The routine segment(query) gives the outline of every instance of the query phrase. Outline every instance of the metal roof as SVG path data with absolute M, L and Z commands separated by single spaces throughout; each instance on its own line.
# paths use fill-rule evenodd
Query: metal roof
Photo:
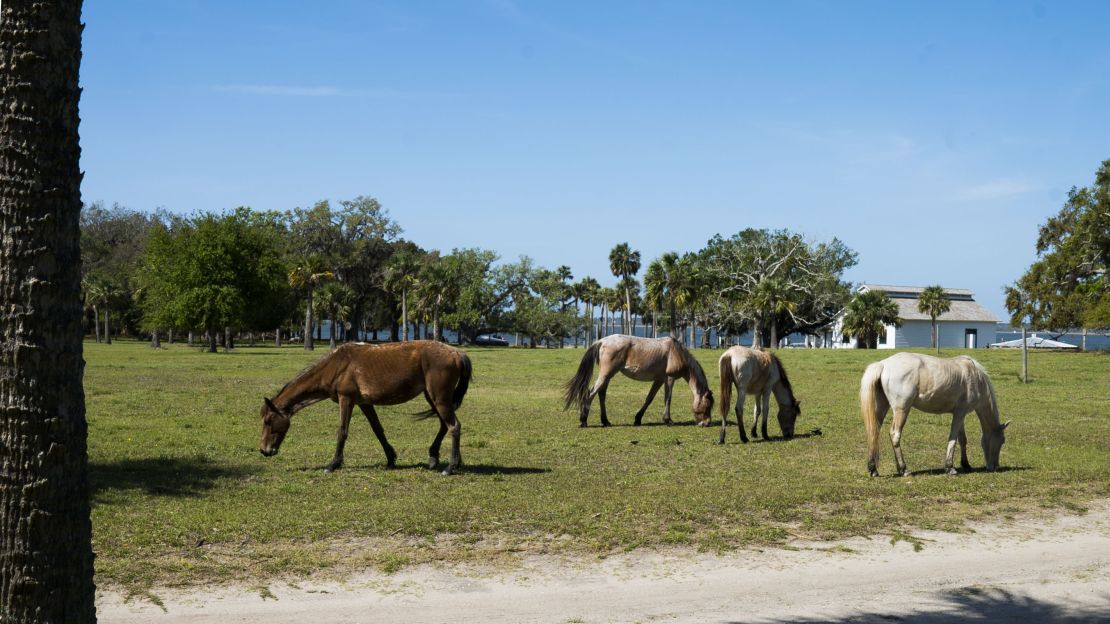
M 974 292 L 967 289 L 944 288 L 944 292 L 949 297 L 950 309 L 938 317 L 938 322 L 950 321 L 955 322 L 999 322 L 999 318 L 992 312 L 973 300 Z M 870 291 L 882 291 L 888 293 L 899 308 L 898 316 L 904 320 L 922 320 L 931 321 L 930 317 L 918 310 L 918 295 L 925 289 L 921 287 L 868 284 L 862 284 L 857 288 L 857 292 Z
M 1076 345 L 1044 338 L 1034 335 L 1026 338 L 1027 348 L 1079 349 Z M 1015 339 L 1013 340 L 990 344 L 990 348 L 1021 348 L 1022 344 L 1022 339 Z

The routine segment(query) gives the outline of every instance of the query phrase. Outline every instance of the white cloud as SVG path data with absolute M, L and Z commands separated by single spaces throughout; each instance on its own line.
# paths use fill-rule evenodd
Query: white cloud
M 1014 198 L 1023 195 L 1040 191 L 1042 187 L 1028 180 L 1013 178 L 1003 178 L 963 187 L 956 191 L 955 198 L 960 201 L 984 201 Z

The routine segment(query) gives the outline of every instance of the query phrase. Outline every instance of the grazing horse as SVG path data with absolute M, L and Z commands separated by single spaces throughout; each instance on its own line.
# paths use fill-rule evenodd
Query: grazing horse
M 770 352 L 755 350 L 735 345 L 724 352 L 719 360 L 721 400 L 720 413 L 722 419 L 719 443 L 725 443 L 728 416 L 731 400 L 731 390 L 734 385 L 738 394 L 735 409 L 741 442 L 748 443 L 743 422 L 743 407 L 746 394 L 754 394 L 756 398 L 751 435 L 755 439 L 757 425 L 762 417 L 761 431 L 764 439 L 769 439 L 767 428 L 770 395 L 774 394 L 779 407 L 777 417 L 784 439 L 793 438 L 796 419 L 800 413 L 800 403 L 795 397 L 789 380 L 779 358 Z
M 472 373 L 470 358 L 460 350 L 435 341 L 413 341 L 380 345 L 357 343 L 345 344 L 306 369 L 284 386 L 273 399 L 266 398 L 261 409 L 262 429 L 259 451 L 267 458 L 276 454 L 290 426 L 291 417 L 298 411 L 321 400 L 330 399 L 340 404 L 340 419 L 336 450 L 333 458 L 326 468 L 327 473 L 337 469 L 343 464 L 343 451 L 354 406 L 359 406 L 369 422 L 386 455 L 387 467 L 395 466 L 396 454 L 387 439 L 373 405 L 394 405 L 406 402 L 422 393 L 431 408 L 422 415 L 439 417 L 440 428 L 429 450 L 429 469 L 438 467 L 440 446 L 445 434 L 450 431 L 452 438 L 451 458 L 443 474 L 452 474 L 460 464 L 460 424 L 455 413 L 467 391 Z
M 894 417 L 890 433 L 898 474 L 909 476 L 900 445 L 901 435 L 911 408 L 934 414 L 949 413 L 953 415 L 944 467 L 950 475 L 958 474 L 953 466 L 954 446 L 959 442 L 961 454 L 961 467 L 966 471 L 971 469 L 966 450 L 967 440 L 964 428 L 964 416 L 974 410 L 980 421 L 982 432 L 981 444 L 984 452 L 986 468 L 990 472 L 998 468 L 1000 450 L 1005 440 L 1004 432 L 1009 423 L 1001 423 L 995 392 L 985 369 L 975 360 L 967 356 L 944 359 L 916 353 L 900 353 L 868 366 L 861 380 L 860 397 L 868 439 L 868 470 L 871 476 L 878 476 L 877 465 L 880 428 L 889 408 L 893 407 Z
M 565 384 L 565 409 L 577 404 L 580 411 L 580 426 L 585 428 L 590 405 L 595 395 L 599 397 L 601 426 L 611 426 L 606 414 L 605 395 L 610 380 L 618 371 L 637 381 L 651 381 L 652 385 L 645 402 L 635 416 L 635 425 L 640 425 L 644 414 L 662 385 L 664 389 L 664 423 L 671 424 L 670 411 L 672 388 L 675 379 L 682 378 L 687 381 L 693 394 L 693 410 L 696 422 L 701 426 L 707 426 L 711 417 L 713 397 L 702 368 L 689 351 L 678 341 L 670 337 L 654 339 L 624 335 L 611 335 L 593 342 L 582 358 L 576 375 Z M 600 363 L 599 374 L 591 389 L 589 384 L 596 363 Z

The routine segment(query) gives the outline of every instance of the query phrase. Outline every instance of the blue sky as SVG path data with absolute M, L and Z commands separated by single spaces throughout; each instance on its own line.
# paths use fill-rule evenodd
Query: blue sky
M 1070 187 L 1090 184 L 1100 162 L 1110 156 L 1110 2 L 515 2 L 511 0 L 422 2 L 175 1 L 86 2 L 81 114 L 83 198 L 141 210 L 220 211 L 240 206 L 279 210 L 365 195 L 378 197 L 412 240 L 429 249 L 479 247 L 496 250 L 507 261 L 527 254 L 544 266 L 569 265 L 577 279 L 588 274 L 611 284 L 607 256 L 613 245 L 627 240 L 647 262 L 665 252 L 699 250 L 716 232 L 728 236 L 747 227 L 788 228 L 818 240 L 839 237 L 860 254 L 851 281 L 972 288 L 986 306 L 1005 319 L 1001 290 L 1033 262 L 1037 226 L 1060 208 Z

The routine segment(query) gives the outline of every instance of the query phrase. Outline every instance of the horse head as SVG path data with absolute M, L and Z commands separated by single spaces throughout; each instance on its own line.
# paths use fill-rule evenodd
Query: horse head
M 782 433 L 785 439 L 793 439 L 796 419 L 801 414 L 800 401 L 792 400 L 791 404 L 780 404 L 777 417 Z
M 270 457 L 276 454 L 288 431 L 291 423 L 290 415 L 277 408 L 269 398 L 264 398 L 264 402 L 260 412 L 262 423 L 262 430 L 259 449 L 262 455 Z
M 986 462 L 986 469 L 993 472 L 998 469 L 999 465 L 1000 453 L 1001 448 L 1005 441 L 1005 430 L 1011 422 L 1007 421 L 999 426 L 992 432 L 988 433 L 984 431 L 981 442 Z
M 708 426 L 711 420 L 714 398 L 711 390 L 707 390 L 703 393 L 694 397 L 693 411 L 696 423 L 701 426 Z

